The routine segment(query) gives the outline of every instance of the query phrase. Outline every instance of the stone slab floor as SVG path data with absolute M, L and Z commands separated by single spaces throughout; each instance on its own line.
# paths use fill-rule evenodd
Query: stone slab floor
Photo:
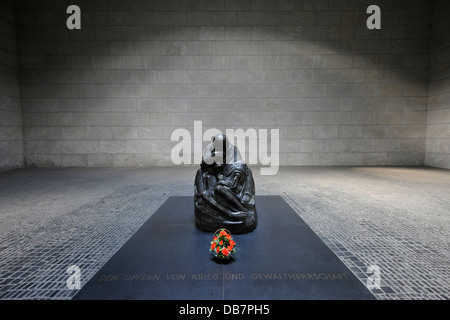
M 372 264 L 380 267 L 381 289 L 371 289 L 377 299 L 450 299 L 450 171 L 441 169 L 400 167 L 287 167 L 274 176 L 260 176 L 258 168 L 253 168 L 258 195 L 281 195 L 304 220 L 363 283 L 373 274 L 366 270 Z M 69 266 L 76 265 L 81 268 L 81 285 L 85 284 L 140 227 L 169 196 L 192 196 L 196 167 L 179 168 L 65 168 L 19 169 L 0 173 L 0 299 L 71 299 L 78 290 L 68 290 L 66 282 L 69 275 L 66 271 Z

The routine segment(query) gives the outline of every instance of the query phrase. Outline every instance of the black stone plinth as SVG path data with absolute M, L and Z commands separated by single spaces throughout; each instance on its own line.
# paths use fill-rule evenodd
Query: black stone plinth
M 139 299 L 174 300 L 206 300 L 210 299 L 223 300 L 253 300 L 344 299 L 374 299 L 372 294 L 306 224 L 280 196 L 259 196 L 256 200 L 258 204 L 258 228 L 250 233 L 233 236 L 238 248 L 238 258 L 230 263 L 218 263 L 208 254 L 209 244 L 212 239 L 212 233 L 203 232 L 195 228 L 195 224 L 191 197 L 170 197 L 155 213 L 125 244 L 82 288 L 74 298 L 82 300 Z

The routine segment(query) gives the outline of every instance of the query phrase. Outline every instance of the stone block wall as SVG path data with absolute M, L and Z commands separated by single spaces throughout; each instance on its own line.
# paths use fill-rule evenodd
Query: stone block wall
M 4 170 L 23 166 L 22 124 L 20 104 L 20 94 L 17 64 L 17 55 L 16 36 L 14 20 L 14 13 L 12 1 L 1 1 L 0 4 L 0 170 Z
M 280 129 L 280 165 L 423 165 L 425 158 L 431 3 L 427 1 L 377 1 L 381 9 L 381 30 L 367 30 L 367 7 L 374 1 L 354 0 L 185 0 L 161 1 L 151 0 L 41 1 L 21 0 L 16 3 L 25 163 L 29 166 L 128 166 L 173 165 L 170 156 L 172 148 L 171 133 L 178 128 L 193 130 L 194 121 L 202 121 L 204 128 Z M 65 9 L 71 3 L 81 7 L 82 30 L 67 30 Z
M 428 106 L 427 129 L 426 152 L 425 165 L 450 169 L 450 2 L 439 0 L 434 2 L 433 9 L 433 14 L 430 55 L 430 74 Z

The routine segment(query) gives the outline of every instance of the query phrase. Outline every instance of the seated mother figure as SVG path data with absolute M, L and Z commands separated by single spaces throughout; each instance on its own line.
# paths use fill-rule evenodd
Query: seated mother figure
M 257 221 L 257 216 L 255 206 L 255 188 L 252 173 L 241 157 L 238 149 L 228 141 L 224 133 L 214 137 L 212 143 L 205 148 L 201 166 L 196 175 L 194 187 L 194 202 L 196 227 L 201 230 L 213 232 L 220 228 L 225 228 L 234 233 L 243 233 L 251 231 L 256 227 Z

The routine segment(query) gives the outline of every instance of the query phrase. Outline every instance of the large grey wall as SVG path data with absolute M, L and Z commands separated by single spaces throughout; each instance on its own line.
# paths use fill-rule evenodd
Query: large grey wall
M 434 1 L 433 10 L 433 14 L 432 37 L 430 59 L 430 77 L 429 90 L 427 128 L 426 157 L 426 165 L 446 168 L 450 169 L 450 2 L 443 0 Z
M 147 1 L 141 0 L 51 1 L 17 0 L 17 15 L 25 162 L 30 166 L 124 166 L 171 165 L 170 152 L 175 143 L 170 141 L 172 131 L 177 128 L 191 129 L 195 120 L 202 120 L 204 128 L 279 128 L 281 165 L 423 165 L 425 156 L 429 46 L 431 1 L 287 0 L 233 0 Z M 375 1 L 382 9 L 382 30 L 368 30 L 366 8 Z M 68 4 L 78 4 L 82 11 L 82 29 L 69 31 L 66 26 Z
M 18 78 L 16 35 L 14 21 L 14 14 L 12 1 L 1 1 L 0 4 L 0 170 L 10 169 L 23 166 L 22 123 L 20 105 L 20 94 Z

